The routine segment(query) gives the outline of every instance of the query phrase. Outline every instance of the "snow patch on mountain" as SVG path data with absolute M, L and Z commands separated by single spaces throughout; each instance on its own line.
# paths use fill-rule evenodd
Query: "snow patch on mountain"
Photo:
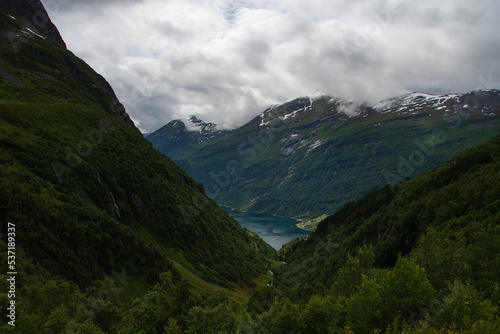
M 319 140 L 315 141 L 312 145 L 310 145 L 306 153 L 306 155 L 307 155 L 315 149 L 322 145 L 327 141 L 324 140 Z
M 23 31 L 21 32 L 27 34 L 31 34 L 43 39 L 45 39 L 47 38 L 43 36 L 38 34 L 29 28 L 26 28 L 27 32 Z
M 206 123 L 196 117 L 196 116 L 192 115 L 185 119 L 181 119 L 180 121 L 184 124 L 187 131 L 204 133 L 221 131 L 223 129 L 219 129 L 219 125 L 212 123 Z
M 405 111 L 410 111 L 412 112 L 419 109 L 431 107 L 436 108 L 445 109 L 447 104 L 458 103 L 460 95 L 456 94 L 440 95 L 436 95 L 425 93 L 409 93 L 401 96 L 393 97 L 381 101 L 371 106 L 382 114 L 390 112 L 394 112 L 399 113 Z
M 309 105 L 306 104 L 308 103 L 304 101 L 304 106 L 292 111 L 288 113 L 283 116 L 282 116 L 278 118 L 282 120 L 286 120 L 292 118 L 293 118 L 300 113 L 301 113 L 313 108 L 313 99 L 310 97 L 306 97 L 308 98 L 302 98 L 302 100 L 308 99 Z M 294 101 L 290 102 L 291 103 Z

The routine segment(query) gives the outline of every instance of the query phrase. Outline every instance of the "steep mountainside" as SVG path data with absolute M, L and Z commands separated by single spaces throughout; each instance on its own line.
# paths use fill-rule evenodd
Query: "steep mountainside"
M 287 264 L 275 270 L 275 285 L 255 293 L 246 308 L 253 313 L 267 333 L 295 332 L 300 333 L 443 333 L 498 333 L 500 329 L 500 272 L 500 135 L 484 143 L 465 151 L 449 160 L 446 164 L 393 187 L 389 186 L 376 190 L 358 201 L 348 203 L 334 214 L 322 221 L 308 239 L 294 240 L 280 250 L 281 259 Z
M 15 225 L 17 251 L 50 273 L 86 287 L 112 273 L 124 270 L 150 284 L 157 282 L 159 273 L 169 270 L 174 271 L 170 258 L 175 259 L 196 275 L 216 284 L 228 286 L 234 283 L 250 283 L 255 276 L 263 272 L 266 260 L 264 255 L 255 249 L 268 249 L 266 244 L 244 229 L 207 197 L 203 186 L 196 182 L 172 161 L 154 149 L 133 124 L 107 82 L 84 62 L 67 50 L 57 30 L 48 19 L 40 1 L 2 1 L 0 15 L 0 224 L 2 238 L 6 242 L 9 223 Z M 45 17 L 44 23 L 36 19 Z
M 437 95 L 414 93 L 388 99 L 374 105 L 351 102 L 326 96 L 315 98 L 301 98 L 270 108 L 247 124 L 218 139 L 205 142 L 195 151 L 189 150 L 181 156 L 172 147 L 183 144 L 183 140 L 174 136 L 155 141 L 154 145 L 161 150 L 161 146 L 169 146 L 171 159 L 181 159 L 193 177 L 204 183 L 208 193 L 220 203 L 238 209 L 303 218 L 331 214 L 344 204 L 388 183 L 394 184 L 443 163 L 452 156 L 499 133 L 500 107 L 499 90 L 478 90 L 467 94 Z
M 33 30 L 52 40 L 58 45 L 66 49 L 66 45 L 54 24 L 50 20 L 41 2 L 37 0 L 26 0 L 22 1 L 16 0 L 3 0 L 0 4 L 0 9 L 3 13 L 8 15 L 12 19 L 21 19 L 26 25 L 23 30 L 19 31 L 6 29 L 2 31 L 4 39 L 6 37 L 13 43 L 15 38 L 19 38 L 19 33 L 28 35 L 34 33 Z M 9 26 L 7 23 L 4 28 Z
M 393 267 L 399 255 L 405 255 L 420 247 L 418 256 L 426 256 L 427 263 L 423 264 L 431 274 L 440 273 L 439 282 L 434 282 L 440 289 L 444 288 L 451 278 L 446 276 L 456 274 L 453 270 L 463 270 L 461 279 L 473 279 L 490 289 L 500 276 L 492 273 L 498 271 L 500 248 L 500 134 L 482 145 L 467 150 L 451 159 L 440 168 L 434 169 L 395 186 L 386 186 L 371 193 L 359 200 L 347 203 L 333 215 L 323 220 L 307 240 L 296 240 L 280 251 L 280 255 L 287 265 L 282 267 L 281 278 L 297 289 L 306 282 L 313 284 L 321 282 L 327 285 L 332 283 L 339 268 L 344 265 L 348 254 L 354 254 L 357 248 L 363 245 L 373 245 L 375 266 L 384 267 Z M 475 248 L 482 252 L 489 252 L 488 259 L 468 258 L 461 254 L 460 248 L 468 249 Z M 456 262 L 445 268 L 439 268 L 441 261 L 447 261 L 450 255 Z

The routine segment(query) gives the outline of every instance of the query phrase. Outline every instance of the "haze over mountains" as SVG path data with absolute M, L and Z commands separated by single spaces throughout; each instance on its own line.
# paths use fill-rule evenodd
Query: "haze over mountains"
M 476 145 L 498 133 L 500 116 L 500 92 L 496 90 L 479 90 L 464 94 L 436 95 L 421 93 L 412 93 L 383 100 L 376 104 L 358 103 L 329 96 L 299 98 L 281 105 L 272 106 L 246 125 L 231 131 L 212 131 L 191 126 L 189 122 L 174 121 L 146 137 L 158 149 L 173 159 L 196 179 L 204 183 L 208 193 L 220 203 L 237 209 L 304 218 L 310 218 L 333 213 L 344 204 L 388 183 L 394 184 L 443 163 L 452 156 L 470 146 Z

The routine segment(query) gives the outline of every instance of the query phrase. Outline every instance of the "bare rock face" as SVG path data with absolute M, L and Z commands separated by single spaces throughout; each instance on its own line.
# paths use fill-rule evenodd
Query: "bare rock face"
M 0 3 L 0 8 L 4 12 L 8 13 L 14 17 L 24 20 L 29 23 L 42 35 L 51 39 L 61 47 L 66 48 L 66 45 L 56 27 L 51 21 L 43 5 L 40 0 L 26 0 L 22 1 L 16 0 L 2 0 Z

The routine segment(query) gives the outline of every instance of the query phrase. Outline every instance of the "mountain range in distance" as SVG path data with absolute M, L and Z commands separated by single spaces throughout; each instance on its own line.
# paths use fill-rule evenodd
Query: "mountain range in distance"
M 329 96 L 303 97 L 269 108 L 245 125 L 232 130 L 222 130 L 212 123 L 205 123 L 193 116 L 186 120 L 175 120 L 145 137 L 160 151 L 170 157 L 196 179 L 204 184 L 208 194 L 222 204 L 239 210 L 281 215 L 306 220 L 333 213 L 345 203 L 358 198 L 388 183 L 395 184 L 441 164 L 454 155 L 499 133 L 500 107 L 500 90 L 487 89 L 461 94 L 435 95 L 423 93 L 410 93 L 386 99 L 374 104 L 353 102 Z

